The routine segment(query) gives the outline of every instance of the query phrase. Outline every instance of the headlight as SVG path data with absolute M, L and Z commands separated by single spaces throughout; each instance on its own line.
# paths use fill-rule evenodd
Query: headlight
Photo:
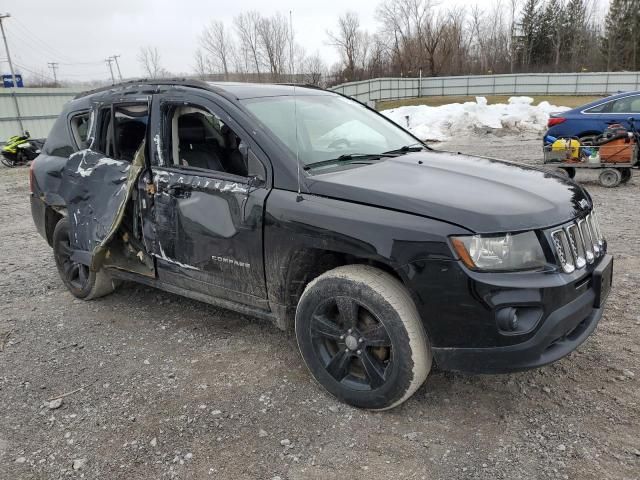
M 501 271 L 509 271 L 537 269 L 545 266 L 547 262 L 539 241 L 535 233 L 531 231 L 517 234 L 481 235 L 450 237 L 455 250 L 467 267 L 476 270 Z

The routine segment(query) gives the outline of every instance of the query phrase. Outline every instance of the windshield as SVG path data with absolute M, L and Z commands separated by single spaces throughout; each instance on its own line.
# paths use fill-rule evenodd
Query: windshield
M 302 95 L 295 98 L 291 96 L 268 97 L 247 99 L 242 103 L 254 115 L 295 155 L 296 149 L 296 120 L 297 116 L 298 148 L 300 161 L 306 165 L 351 155 L 371 155 L 398 149 L 408 145 L 416 145 L 416 140 L 400 128 L 356 102 L 337 95 L 320 95 L 306 96 Z

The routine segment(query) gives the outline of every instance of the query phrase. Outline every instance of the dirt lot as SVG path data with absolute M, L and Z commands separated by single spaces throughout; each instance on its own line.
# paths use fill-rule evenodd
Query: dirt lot
M 401 407 L 386 413 L 359 411 L 338 403 L 313 382 L 303 365 L 293 338 L 260 321 L 134 284 L 126 284 L 111 296 L 87 303 L 73 299 L 59 281 L 50 249 L 33 228 L 28 205 L 27 168 L 0 171 L 0 348 L 0 478 L 114 478 L 327 479 L 331 478 L 490 479 L 640 479 L 640 373 L 639 226 L 640 176 L 627 185 L 607 191 L 588 176 L 578 176 L 594 196 L 615 260 L 615 288 L 597 332 L 575 353 L 553 365 L 535 371 L 501 376 L 470 376 L 434 371 L 416 395 Z M 532 138 L 477 136 L 447 147 L 528 161 L 539 159 L 539 140 Z M 68 392 L 59 408 L 46 400 Z

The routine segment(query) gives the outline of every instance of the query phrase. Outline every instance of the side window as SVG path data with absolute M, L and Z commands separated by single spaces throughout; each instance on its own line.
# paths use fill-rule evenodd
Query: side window
M 76 145 L 78 149 L 84 149 L 88 148 L 87 138 L 89 133 L 88 130 L 90 119 L 90 112 L 84 112 L 73 116 L 70 121 L 70 125 L 72 134 Z
M 640 96 L 631 96 L 629 97 L 622 98 L 613 102 L 613 113 L 640 113 Z
M 165 114 L 170 133 L 171 159 L 172 166 L 176 166 L 222 172 L 245 177 L 249 174 L 247 165 L 248 151 L 246 143 L 227 125 L 216 115 L 203 108 L 183 105 L 170 107 Z
M 149 117 L 148 105 L 120 105 L 114 107 L 115 150 L 115 158 L 121 160 L 132 161 L 137 151 L 145 138 Z
M 593 107 L 585 111 L 588 113 L 608 113 L 611 111 L 612 103 L 614 102 L 608 102 Z
M 98 141 L 96 150 L 104 154 L 108 157 L 121 160 L 132 161 L 137 151 L 145 138 L 149 115 L 147 104 L 143 105 L 117 105 L 112 108 L 101 108 L 98 115 L 99 121 Z

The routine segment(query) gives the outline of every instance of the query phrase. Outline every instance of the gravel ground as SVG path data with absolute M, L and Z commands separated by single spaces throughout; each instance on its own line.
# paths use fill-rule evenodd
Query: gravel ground
M 551 366 L 530 372 L 496 376 L 470 376 L 433 371 L 424 386 L 407 403 L 387 413 L 369 413 L 340 404 L 314 383 L 305 368 L 293 338 L 260 321 L 134 284 L 127 284 L 108 297 L 87 303 L 73 299 L 59 280 L 50 249 L 34 230 L 28 206 L 27 168 L 0 169 L 0 403 L 0 478 L 119 478 L 324 479 L 328 478 L 505 479 L 559 478 L 564 479 L 640 479 L 639 333 L 640 321 L 640 262 L 637 200 L 640 194 L 640 177 L 617 189 L 603 189 L 591 175 L 578 176 L 594 196 L 615 262 L 614 290 L 598 330 L 577 352 Z M 469 137 L 441 147 L 531 162 L 539 161 L 539 141 L 532 137 L 497 137 L 486 135 Z M 47 401 L 67 392 L 60 405 Z

